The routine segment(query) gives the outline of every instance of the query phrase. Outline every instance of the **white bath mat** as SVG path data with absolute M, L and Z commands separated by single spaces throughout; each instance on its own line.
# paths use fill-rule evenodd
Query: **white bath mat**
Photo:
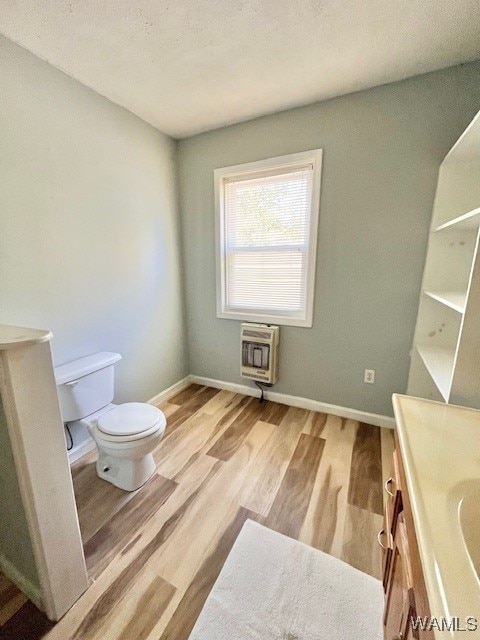
M 341 561 L 311 547 L 268 529 L 248 519 L 239 535 L 210 594 L 190 636 L 190 640 L 382 640 L 383 589 L 380 581 L 357 570 Z

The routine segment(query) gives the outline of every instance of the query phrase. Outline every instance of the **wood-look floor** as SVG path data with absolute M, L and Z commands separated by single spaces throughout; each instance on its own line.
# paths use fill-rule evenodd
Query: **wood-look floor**
M 60 622 L 53 626 L 5 579 L 0 577 L 0 638 L 66 640 L 186 640 L 235 540 L 246 519 L 252 518 L 268 527 L 323 550 L 376 577 L 381 577 L 381 559 L 375 536 L 381 528 L 383 503 L 382 485 L 389 472 L 393 440 L 391 431 L 350 420 L 267 402 L 226 391 L 192 385 L 161 406 L 167 417 L 167 432 L 154 454 L 158 466 L 156 475 L 138 492 L 126 493 L 99 479 L 95 472 L 95 454 L 89 454 L 75 464 L 72 471 L 88 571 L 94 583 Z

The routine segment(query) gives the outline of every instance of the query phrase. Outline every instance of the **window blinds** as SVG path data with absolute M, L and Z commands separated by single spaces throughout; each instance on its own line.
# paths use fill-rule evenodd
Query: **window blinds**
M 306 166 L 226 178 L 224 182 L 225 284 L 225 305 L 228 310 L 255 311 L 265 311 L 271 314 L 299 316 L 305 311 L 307 291 L 307 270 L 313 177 L 313 165 Z

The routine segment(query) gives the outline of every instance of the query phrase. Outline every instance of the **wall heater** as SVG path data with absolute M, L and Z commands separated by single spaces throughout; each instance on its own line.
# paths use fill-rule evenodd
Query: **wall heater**
M 276 382 L 278 373 L 278 356 L 279 334 L 279 327 L 265 324 L 242 323 L 241 328 L 241 376 L 256 381 L 272 384 Z

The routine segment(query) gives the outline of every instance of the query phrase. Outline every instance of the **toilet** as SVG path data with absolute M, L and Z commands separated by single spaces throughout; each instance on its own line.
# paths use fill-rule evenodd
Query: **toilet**
M 67 423 L 76 423 L 87 428 L 97 445 L 99 456 L 96 467 L 99 477 L 126 491 L 134 491 L 143 485 L 154 474 L 156 467 L 152 452 L 163 436 L 166 425 L 166 419 L 162 411 L 150 404 L 139 402 L 132 402 L 116 405 L 112 404 L 114 393 L 114 366 L 121 358 L 120 353 L 100 352 L 74 361 L 55 368 L 55 375 L 63 421 Z

